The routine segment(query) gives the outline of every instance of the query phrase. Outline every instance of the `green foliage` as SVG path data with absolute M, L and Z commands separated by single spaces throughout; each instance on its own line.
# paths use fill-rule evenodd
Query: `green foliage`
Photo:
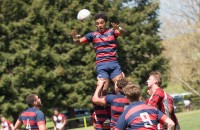
M 156 3 L 152 3 L 146 0 L 140 0 L 136 2 L 138 2 L 139 6 L 134 7 L 131 9 L 128 7 L 126 7 L 122 10 L 126 10 L 121 13 L 121 18 L 119 21 L 122 23 L 126 23 L 122 25 L 127 29 L 127 34 L 125 38 L 121 39 L 119 39 L 120 43 L 119 52 L 119 59 L 125 74 L 134 78 L 136 82 L 138 82 L 141 86 L 145 86 L 146 81 L 150 72 L 154 70 L 159 70 L 163 75 L 164 80 L 168 78 L 165 76 L 167 67 L 167 60 L 163 58 L 161 54 L 164 48 L 161 44 L 161 40 L 157 33 L 158 33 L 159 23 L 157 16 L 158 4 Z M 164 82 L 163 87 L 165 87 L 166 83 Z
M 83 35 L 95 29 L 94 23 L 92 19 L 82 22 L 76 19 L 77 14 L 80 9 L 85 8 L 89 9 L 92 15 L 99 12 L 106 12 L 109 17 L 116 18 L 127 31 L 125 37 L 118 38 L 118 57 L 123 70 L 127 76 L 133 78 L 142 86 L 145 84 L 149 72 L 153 70 L 159 70 L 164 74 L 166 67 L 166 60 L 160 55 L 163 49 L 157 34 L 159 26 L 156 12 L 158 8 L 157 4 L 146 1 L 136 1 L 140 3 L 132 8 L 123 5 L 123 0 L 104 1 L 100 0 L 81 1 L 73 0 L 34 0 L 30 1 L 26 0 L 5 0 L 0 2 L 0 29 L 1 33 L 0 38 L 0 74 L 1 78 L 0 83 L 0 102 L 1 106 L 0 110 L 11 115 L 16 115 L 26 107 L 24 100 L 27 95 L 31 93 L 37 93 L 41 98 L 44 105 L 45 114 L 49 112 L 49 108 L 58 107 L 65 109 L 69 106 L 78 108 L 85 107 L 91 107 L 91 96 L 96 88 L 95 55 L 91 44 L 83 46 L 77 46 L 73 44 L 72 39 L 68 34 L 72 28 L 76 28 L 81 35 Z

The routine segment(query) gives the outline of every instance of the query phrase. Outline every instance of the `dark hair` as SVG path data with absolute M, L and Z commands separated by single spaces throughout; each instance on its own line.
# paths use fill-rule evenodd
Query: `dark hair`
M 96 20 L 101 18 L 104 19 L 105 22 L 107 22 L 107 16 L 105 14 L 101 13 L 100 14 L 96 14 L 94 17 L 95 22 Z
M 59 107 L 58 109 L 57 107 L 52 110 L 57 111 L 59 112 Z
M 122 89 L 124 87 L 128 84 L 128 81 L 124 78 L 120 78 L 122 79 L 117 80 L 117 84 L 116 84 L 119 89 Z
M 30 107 L 32 107 L 37 95 L 33 94 L 29 95 L 26 97 L 26 104 Z

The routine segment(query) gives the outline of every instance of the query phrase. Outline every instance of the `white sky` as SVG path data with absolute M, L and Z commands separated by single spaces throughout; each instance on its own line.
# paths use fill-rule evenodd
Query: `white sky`
M 200 0 L 160 0 L 160 14 L 159 18 L 161 22 L 161 26 L 160 30 L 161 32 L 161 36 L 166 37 L 173 37 L 177 35 L 190 32 L 199 31 L 196 25 L 200 22 L 200 5 L 197 4 L 200 4 Z

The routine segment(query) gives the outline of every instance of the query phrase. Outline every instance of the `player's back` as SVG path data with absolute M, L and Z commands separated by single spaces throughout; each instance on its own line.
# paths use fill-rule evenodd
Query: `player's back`
M 36 118 L 40 118 L 38 117 L 43 116 L 43 113 L 39 110 L 35 108 L 31 107 L 33 108 L 28 108 L 28 109 L 22 112 L 19 118 L 20 121 L 22 121 L 26 128 L 27 129 L 31 129 L 29 128 L 34 129 L 38 129 L 38 124 L 37 126 L 38 121 L 42 121 L 47 122 L 44 120 L 39 120 Z
M 121 94 L 112 95 L 112 94 L 108 96 L 106 96 L 107 103 L 109 104 L 110 102 L 111 108 L 111 127 L 112 127 L 116 126 L 119 116 L 123 113 L 125 106 L 129 105 L 129 102 L 127 98 L 125 98 L 125 96 Z
M 97 128 L 102 129 L 100 128 L 108 129 L 110 128 L 110 124 L 104 124 L 104 123 L 108 118 L 110 121 L 110 106 L 104 106 L 106 107 L 102 106 L 93 104 L 94 108 L 94 111 L 92 116 L 93 118 L 93 124 L 96 129 L 99 129 Z
M 156 108 L 145 104 L 142 102 L 138 102 L 131 104 L 125 111 L 125 122 L 127 122 L 127 126 L 129 126 L 129 130 L 137 130 L 141 129 L 143 130 L 147 130 L 152 129 L 150 130 L 155 130 L 157 129 L 157 125 L 159 120 L 165 120 L 166 116 L 160 111 Z

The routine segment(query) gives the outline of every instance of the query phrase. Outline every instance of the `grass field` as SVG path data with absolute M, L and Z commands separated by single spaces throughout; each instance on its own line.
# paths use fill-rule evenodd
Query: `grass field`
M 188 112 L 184 112 L 178 113 L 176 114 L 178 118 L 180 126 L 181 126 L 181 130 L 199 130 L 200 128 L 200 122 L 199 124 L 200 120 L 199 122 L 200 116 L 200 110 L 195 110 L 193 111 Z M 71 130 L 94 130 L 93 127 L 89 126 L 91 127 L 84 128 L 70 129 Z
M 193 111 L 188 112 L 184 112 L 178 113 L 176 114 L 178 118 L 180 126 L 181 126 L 181 130 L 199 130 L 200 128 L 200 120 L 199 122 L 200 116 L 200 110 L 195 110 Z
M 82 128 L 72 129 L 67 129 L 70 130 L 93 130 L 95 129 L 91 126 L 90 126 L 86 128 Z

